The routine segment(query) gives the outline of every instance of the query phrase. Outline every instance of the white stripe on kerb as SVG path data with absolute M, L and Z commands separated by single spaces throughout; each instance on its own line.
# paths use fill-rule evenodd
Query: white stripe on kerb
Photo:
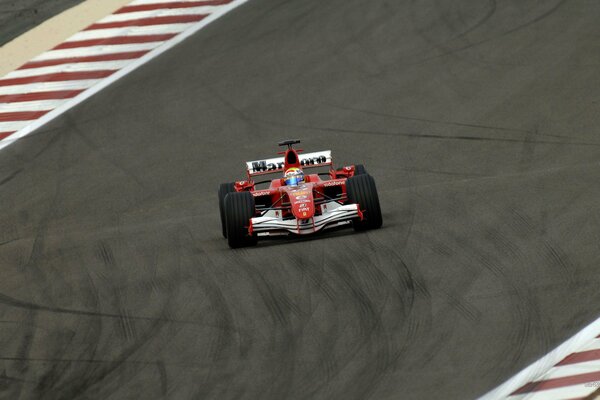
M 64 64 L 53 66 L 17 70 L 6 75 L 6 78 L 13 78 L 28 77 L 55 73 L 68 72 L 82 72 L 89 71 L 112 70 L 117 70 L 122 68 L 134 61 L 135 60 L 118 60 L 114 61 L 81 63 Z
M 61 105 L 66 100 L 41 100 L 37 101 L 26 102 L 8 103 L 0 103 L 0 113 L 11 112 L 19 112 L 42 111 L 46 111 L 51 110 Z
M 187 29 L 195 23 L 181 23 L 179 24 L 169 24 L 145 26 L 135 26 L 119 28 L 113 28 L 82 31 L 70 37 L 67 42 L 88 40 L 95 39 L 102 39 L 114 37 L 134 36 L 151 35 L 162 34 L 179 33 Z
M 592 341 L 584 346 L 583 346 L 577 351 L 580 352 L 594 350 L 600 350 L 600 339 L 597 338 Z
M 0 95 L 7 95 L 54 91 L 71 90 L 80 90 L 89 88 L 99 81 L 97 78 L 92 80 L 77 80 L 71 81 L 49 82 L 43 82 L 20 85 L 4 86 L 0 86 Z
M 598 360 L 584 362 L 555 367 L 551 369 L 545 374 L 536 380 L 544 380 L 576 375 L 600 371 L 600 361 Z
M 578 385 L 570 386 L 559 388 L 546 390 L 508 397 L 511 400 L 563 400 L 588 396 L 597 388 L 582 384 Z
M 0 122 L 0 132 L 8 132 L 17 131 L 22 129 L 33 122 L 35 121 L 15 121 L 13 122 Z M 2 141 L 0 141 L 0 146 L 2 143 Z
M 33 61 L 41 61 L 58 59 L 83 57 L 108 54 L 151 50 L 159 46 L 165 42 L 151 42 L 151 43 L 116 45 L 93 46 L 81 48 L 56 50 L 48 51 L 33 59 Z
M 141 19 L 171 16 L 194 15 L 200 15 L 209 14 L 221 7 L 207 6 L 202 6 L 200 7 L 196 7 L 172 9 L 162 9 L 147 11 L 142 11 L 118 14 L 112 14 L 102 19 L 97 23 L 102 23 L 121 22 Z

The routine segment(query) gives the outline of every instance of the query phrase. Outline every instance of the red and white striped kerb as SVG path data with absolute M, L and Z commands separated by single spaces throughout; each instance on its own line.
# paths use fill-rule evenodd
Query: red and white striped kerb
M 6 141 L 18 137 L 18 133 L 66 103 L 72 100 L 156 50 L 192 30 L 199 30 L 198 25 L 212 16 L 216 18 L 244 1 L 236 0 L 136 0 L 67 39 L 64 43 L 36 57 L 18 69 L 0 79 L 0 148 L 4 147 Z
M 559 347 L 518 374 L 510 380 L 481 398 L 479 400 L 493 400 L 497 399 L 516 400 L 594 400 L 600 398 L 600 336 L 592 332 L 599 332 L 600 319 L 591 324 Z

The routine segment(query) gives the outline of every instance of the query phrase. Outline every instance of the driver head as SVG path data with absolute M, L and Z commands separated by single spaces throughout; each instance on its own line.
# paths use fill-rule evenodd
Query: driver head
M 285 172 L 284 176 L 285 184 L 288 186 L 297 186 L 302 183 L 304 183 L 304 174 L 300 168 L 292 167 L 294 168 L 290 168 Z

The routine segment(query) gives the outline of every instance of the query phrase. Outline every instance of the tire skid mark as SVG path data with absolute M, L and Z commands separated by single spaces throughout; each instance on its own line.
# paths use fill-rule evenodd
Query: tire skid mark
M 391 293 L 399 293 L 389 279 L 383 274 L 375 273 L 377 262 L 373 263 L 373 268 L 370 262 L 365 263 L 360 260 L 356 260 L 350 263 L 343 259 L 337 268 L 331 270 L 350 291 L 351 297 L 356 303 L 355 307 L 362 316 L 358 322 L 361 327 L 361 335 L 357 338 L 359 342 L 354 346 L 354 354 L 335 360 L 337 371 L 331 371 L 332 362 L 324 364 L 331 367 L 328 372 L 330 380 L 333 380 L 349 367 L 354 359 L 363 353 L 373 351 L 373 346 L 377 343 L 377 363 L 368 370 L 363 370 L 356 375 L 355 382 L 351 382 L 349 392 L 355 394 L 357 398 L 367 398 L 377 386 L 378 382 L 386 377 L 386 373 L 396 362 L 401 356 L 403 351 L 410 347 L 410 340 L 398 349 L 394 349 L 392 345 L 385 339 L 384 326 L 390 323 L 384 325 L 381 316 L 386 306 L 390 304 L 392 298 Z M 379 274 L 377 281 L 384 287 L 389 286 L 383 299 L 379 300 L 380 304 L 376 305 L 368 294 L 359 289 L 354 282 L 357 281 L 342 271 L 354 264 L 353 273 L 365 269 L 371 270 L 366 276 L 374 277 Z M 408 299 L 408 305 L 405 300 L 401 300 L 407 313 L 417 316 L 420 320 L 424 314 L 411 312 L 413 300 Z M 323 387 L 318 385 L 311 394 L 317 393 Z M 364 257 L 370 259 L 375 255 L 370 251 Z M 377 251 L 382 250 L 379 243 L 377 243 Z M 404 317 L 400 317 L 396 323 L 400 323 Z M 409 280 L 406 284 L 409 288 L 411 284 Z M 382 287 L 376 285 L 372 290 Z M 418 322 L 412 326 L 421 326 Z M 414 297 L 414 291 L 409 295 Z M 406 281 L 404 275 L 401 280 Z M 388 325 L 387 329 L 394 329 Z M 402 299 L 407 295 L 401 295 Z
M 466 50 L 468 50 L 489 42 L 495 40 L 502 38 L 511 34 L 527 28 L 547 18 L 556 12 L 568 0 L 559 0 L 555 5 L 545 12 L 526 22 L 515 27 L 502 32 L 498 35 L 472 42 L 457 48 L 452 48 L 448 49 L 444 47 L 440 48 L 444 51 L 440 54 L 435 55 L 423 58 L 416 62 L 405 65 L 420 65 L 428 62 L 437 59 L 449 56 L 454 56 Z
M 100 259 L 108 269 L 108 275 L 104 279 L 106 283 L 105 287 L 112 287 L 112 293 L 111 300 L 113 308 L 117 309 L 119 317 L 116 320 L 119 328 L 118 332 L 119 336 L 123 338 L 127 341 L 132 341 L 136 339 L 137 333 L 136 326 L 134 323 L 137 319 L 131 318 L 129 314 L 129 310 L 123 305 L 127 303 L 126 296 L 122 291 L 120 282 L 113 284 L 112 280 L 115 276 L 119 276 L 120 271 L 111 246 L 105 241 L 101 241 L 98 245 L 98 254 Z
M 124 361 L 117 359 L 102 359 L 96 358 L 92 359 L 74 358 L 36 358 L 28 357 L 30 358 L 8 357 L 0 357 L 0 360 L 9 360 L 7 361 L 23 360 L 29 362 L 34 362 L 43 364 L 52 363 L 81 364 L 114 364 L 116 363 L 149 366 L 157 366 L 157 361 L 153 360 L 128 360 Z M 192 367 L 205 366 L 205 364 L 198 362 L 199 363 L 179 362 L 172 363 L 162 363 L 166 366 L 179 366 Z
M 346 23 L 341 28 L 348 33 L 346 41 L 329 47 L 331 57 L 342 59 L 344 64 L 353 67 L 353 71 L 359 71 L 361 77 L 371 77 L 381 73 L 380 67 L 379 56 L 370 45 L 364 43 L 365 39 L 373 40 L 372 36 L 379 26 L 385 26 L 386 22 L 395 20 L 399 11 L 389 8 L 385 2 L 381 5 L 374 3 L 362 17 L 368 23 L 358 24 L 348 15 L 342 11 L 342 21 Z M 357 53 L 356 48 L 360 49 L 365 56 L 370 62 L 366 63 L 362 60 L 359 61 L 351 56 Z M 379 9 L 383 10 L 379 12 L 380 16 L 377 16 Z
M 394 270 L 396 277 L 401 284 L 398 293 L 408 293 L 404 306 L 406 316 L 403 322 L 403 330 L 405 334 L 405 342 L 398 348 L 394 358 L 394 363 L 398 363 L 400 359 L 412 350 L 412 344 L 419 340 L 422 332 L 427 330 L 432 318 L 432 312 L 431 308 L 432 296 L 422 272 L 418 270 L 417 262 L 412 262 L 409 267 L 408 255 L 402 253 L 413 243 L 419 202 L 416 188 L 412 187 L 410 191 L 410 195 L 407 202 L 408 221 L 405 235 L 398 232 L 391 242 L 399 244 L 395 246 L 380 244 L 379 251 L 388 251 L 390 265 L 398 266 Z M 409 170 L 408 175 L 408 182 L 416 182 L 416 176 Z M 423 242 L 417 239 L 415 249 L 417 255 L 421 248 Z M 411 151 L 407 151 L 406 156 L 413 165 L 415 161 Z
M 538 251 L 541 259 L 546 259 L 550 265 L 555 265 L 558 267 L 557 271 L 561 276 L 561 282 L 568 287 L 572 287 L 575 284 L 573 276 L 574 265 L 570 261 L 561 244 L 563 238 L 554 239 L 548 237 L 548 234 L 544 232 L 546 221 L 541 221 L 542 229 L 541 233 L 538 224 L 537 228 L 524 213 L 516 207 L 511 207 L 507 210 L 510 214 L 510 218 L 504 220 L 504 223 L 514 231 L 514 236 L 521 237 L 524 235 L 539 236 L 540 247 Z M 573 203 L 578 195 L 576 193 L 573 198 Z
M 114 255 L 111 248 L 110 247 L 106 242 L 102 241 L 98 244 L 98 253 L 97 253 L 100 260 L 102 260 L 105 265 L 112 268 L 116 266 Z
M 64 363 L 60 363 L 57 365 L 53 365 L 53 367 L 43 374 L 34 387 L 33 390 L 36 396 L 43 397 L 47 397 L 56 388 L 57 382 L 59 382 L 61 378 L 67 374 L 70 367 L 69 364 Z M 75 337 L 75 332 L 71 332 L 68 336 L 69 340 L 61 346 L 54 346 L 54 354 L 60 355 L 67 351 L 71 345 L 74 337 Z M 30 364 L 33 360 L 28 357 L 28 358 L 22 360 Z
M 162 396 L 166 397 L 168 393 L 168 377 L 164 362 L 160 360 L 157 360 L 156 363 L 157 369 L 159 374 L 161 391 Z
M 524 140 L 525 140 L 533 135 L 538 136 L 545 136 L 566 139 L 571 139 L 571 136 L 549 134 L 541 132 L 536 129 L 532 130 L 521 128 L 517 128 L 484 124 L 435 119 L 395 114 L 392 113 L 345 106 L 328 102 L 324 104 L 335 108 L 348 111 L 353 113 L 357 113 L 406 121 L 419 122 L 464 128 L 470 128 L 486 130 L 510 132 L 524 134 Z
M 2 293 L 0 293 L 0 304 L 23 309 L 35 311 L 41 311 L 60 314 L 67 314 L 91 317 L 102 318 L 117 319 L 115 320 L 127 319 L 154 322 L 164 322 L 188 325 L 211 326 L 200 321 L 176 319 L 160 317 L 148 317 L 142 316 L 124 315 L 116 313 L 110 313 L 72 309 L 57 307 L 51 307 L 24 301 L 17 299 Z
M 459 39 L 464 37 L 486 24 L 494 15 L 497 9 L 497 0 L 488 0 L 489 8 L 485 15 L 481 16 L 483 17 L 470 27 L 456 36 L 454 39 Z
M 527 283 L 507 274 L 504 264 L 523 258 L 523 254 L 514 239 L 515 232 L 530 229 L 531 225 L 521 216 L 507 216 L 504 209 L 496 209 L 488 202 L 483 199 L 480 203 L 492 208 L 493 222 L 478 223 L 479 229 L 489 238 L 487 242 L 494 248 L 494 252 L 482 247 L 475 247 L 467 240 L 450 232 L 446 233 L 443 237 L 451 237 L 457 242 L 450 246 L 441 246 L 435 243 L 435 238 L 427 237 L 421 239 L 432 243 L 433 247 L 443 248 L 442 253 L 451 248 L 458 252 L 468 260 L 464 265 L 472 269 L 471 278 L 467 279 L 472 283 L 454 282 L 465 293 L 469 287 L 481 272 L 476 266 L 481 266 L 493 274 L 499 282 L 506 296 L 510 299 L 515 320 L 510 324 L 516 328 L 510 331 L 511 338 L 507 341 L 512 344 L 509 352 L 505 353 L 503 361 L 508 359 L 513 364 L 521 361 L 522 354 L 531 348 L 532 343 L 542 347 L 547 346 L 552 328 L 546 318 L 541 314 L 536 300 L 530 293 Z M 448 213 L 453 202 L 449 201 L 443 203 L 441 212 Z M 502 259 L 498 259 L 495 253 L 504 255 Z M 457 218 L 464 219 L 468 217 L 457 214 Z M 453 305 L 452 299 L 447 304 Z M 509 233 L 505 232 L 508 227 Z M 466 317 L 471 313 L 467 312 Z
M 64 168 L 67 156 L 67 141 L 68 135 L 65 135 L 60 142 L 56 142 L 59 147 L 59 153 L 56 161 L 56 167 L 58 172 L 51 197 L 50 203 L 37 223 L 32 246 L 27 259 L 23 264 L 23 268 L 29 276 L 31 280 L 39 289 L 39 297 L 43 298 L 45 302 L 51 306 L 54 304 L 50 290 L 47 283 L 49 279 L 43 267 L 46 250 L 45 238 L 50 221 L 54 215 L 55 211 L 59 205 L 60 198 L 62 194 L 62 185 L 63 175 L 61 172 Z M 16 354 L 14 365 L 20 376 L 26 379 L 28 369 L 27 360 L 33 347 L 36 334 L 35 325 L 35 321 L 39 310 L 32 307 L 24 307 L 27 314 L 27 320 L 28 324 L 20 346 Z M 25 394 L 31 387 L 25 387 L 21 382 L 16 382 L 10 388 L 12 392 L 11 397 L 18 398 Z M 6 296 L 0 295 L 0 303 L 7 305 Z
M 28 311 L 24 318 L 26 323 L 21 326 L 25 327 L 22 330 L 22 339 L 16 350 L 14 360 L 12 360 L 10 368 L 16 373 L 18 378 L 15 380 L 11 380 L 6 390 L 9 393 L 6 393 L 7 398 L 19 398 L 26 389 L 25 384 L 27 381 L 27 376 L 29 369 L 29 364 L 27 360 L 32 349 L 33 343 L 36 333 L 36 327 L 35 329 L 37 314 L 33 311 Z
M 475 256 L 485 268 L 498 278 L 509 296 L 514 312 L 515 320 L 510 324 L 516 328 L 510 331 L 510 351 L 504 353 L 505 357 L 502 362 L 511 363 L 508 365 L 514 365 L 520 362 L 523 354 L 527 350 L 531 348 L 532 342 L 543 348 L 549 345 L 549 334 L 551 330 L 549 326 L 549 321 L 541 313 L 537 303 L 526 283 L 522 281 L 517 277 L 509 276 L 502 264 L 505 261 L 499 260 L 495 260 L 481 251 L 477 251 Z M 500 243 L 495 246 L 501 251 L 506 247 Z
M 130 369 L 128 365 L 156 365 L 156 361 L 140 362 L 133 357 L 155 339 L 160 332 L 172 322 L 169 318 L 156 317 L 145 321 L 144 329 L 133 328 L 133 324 L 124 327 L 120 322 L 123 318 L 116 319 L 119 330 L 130 330 L 135 329 L 135 333 L 125 338 L 124 346 L 111 361 L 105 362 L 94 359 L 89 359 L 84 370 L 80 372 L 76 378 L 56 389 L 55 393 L 58 398 L 86 397 L 86 393 L 96 393 L 100 386 L 107 389 L 102 389 L 109 393 L 117 391 L 120 385 L 107 385 L 107 381 L 122 380 L 127 377 L 132 378 L 144 371 L 140 368 Z M 169 314 L 169 310 L 172 306 L 172 297 L 166 295 L 166 300 L 158 311 L 161 315 Z M 173 269 L 178 271 L 181 261 L 179 256 L 172 259 L 174 265 Z M 181 247 L 176 237 L 174 247 Z M 111 254 L 109 247 L 105 245 L 106 254 Z M 101 351 L 98 347 L 94 352 Z
M 127 361 L 143 347 L 148 341 L 152 339 L 165 323 L 165 321 L 155 320 L 138 338 L 133 344 L 121 351 L 114 361 L 109 363 L 90 363 L 89 374 L 86 375 L 84 379 L 73 381 L 67 386 L 58 390 L 58 392 L 73 398 L 78 396 L 82 396 L 93 387 L 103 382 L 110 375 L 118 370 L 122 366 L 127 364 Z
M 467 279 L 458 279 L 445 287 L 441 287 L 436 290 L 436 295 L 442 295 L 445 300 L 444 305 L 441 309 L 440 314 L 447 313 L 448 309 L 452 309 L 458 313 L 463 318 L 472 324 L 479 323 L 483 315 L 483 311 L 479 309 L 467 298 L 466 294 L 471 287 L 479 280 L 480 271 L 472 271 L 472 273 L 465 278 Z M 427 240 L 434 242 L 436 239 L 427 237 Z M 461 256 L 458 252 L 457 256 Z
M 276 327 L 276 334 L 271 337 L 272 345 L 276 348 L 282 346 L 286 346 L 282 350 L 277 361 L 278 367 L 272 373 L 272 386 L 268 388 L 267 395 L 277 397 L 286 398 L 291 390 L 290 382 L 292 381 L 294 372 L 295 364 L 294 360 L 297 358 L 298 337 L 294 331 L 294 322 L 291 316 L 301 317 L 303 312 L 289 299 L 285 293 L 270 282 L 260 270 L 259 268 L 248 262 L 242 263 L 248 277 L 252 282 L 270 316 L 273 323 Z M 275 336 L 281 336 L 280 340 Z
M 567 255 L 565 253 L 557 243 L 552 244 L 547 241 L 544 241 L 544 247 L 548 250 L 548 255 L 551 261 L 551 264 L 559 267 L 561 274 L 566 285 L 571 286 L 575 283 L 573 279 L 573 266 L 570 262 Z
M 250 340 L 246 338 L 247 334 L 240 329 L 233 314 L 234 310 L 223 292 L 217 279 L 213 277 L 212 270 L 218 270 L 219 266 L 213 262 L 211 255 L 205 252 L 203 248 L 197 244 L 193 231 L 188 226 L 182 226 L 178 231 L 177 236 L 181 246 L 181 252 L 194 263 L 198 265 L 201 269 L 191 277 L 203 290 L 209 304 L 210 316 L 213 320 L 211 324 L 217 326 L 216 334 L 205 338 L 208 343 L 207 353 L 211 367 L 201 378 L 202 384 L 194 393 L 194 397 L 205 398 L 211 396 L 217 396 L 219 377 L 218 367 L 228 363 L 227 355 L 231 353 L 236 344 L 240 354 L 247 354 Z
M 445 45 L 455 40 L 463 38 L 487 23 L 492 18 L 496 11 L 497 5 L 495 0 L 488 0 L 489 8 L 482 17 L 464 30 L 458 31 L 451 26 L 451 22 L 447 17 L 447 12 L 438 13 L 452 33 L 451 37 L 446 39 L 440 43 L 430 38 L 427 34 L 427 28 L 434 26 L 438 26 L 438 24 L 430 25 L 425 28 L 413 27 L 418 36 L 420 37 L 433 47 L 439 50 L 446 52 L 449 51 Z M 420 21 L 416 13 L 418 0 L 412 0 L 410 4 L 410 9 L 412 17 L 411 21 Z M 444 6 L 448 3 L 441 4 L 437 1 L 434 2 L 437 3 L 436 10 L 444 10 Z
M 23 171 L 23 168 L 18 168 L 16 169 L 8 175 L 0 180 L 0 186 L 2 186 L 9 182 L 17 176 Z
M 74 364 L 77 365 L 83 360 L 94 360 L 104 355 L 101 346 L 102 333 L 106 328 L 104 321 L 100 318 L 91 318 L 89 322 L 85 326 L 84 334 L 85 342 L 89 344 L 84 350 L 80 352 L 76 361 L 64 363 L 70 367 Z M 99 310 L 101 302 L 100 293 L 96 283 L 88 268 L 85 268 L 86 277 L 89 284 L 91 296 L 90 296 L 92 304 L 91 307 L 95 310 Z M 84 368 L 79 371 L 79 380 L 86 382 L 93 381 L 94 368 Z M 55 385 L 52 389 L 59 392 L 64 389 Z
M 327 126 L 321 126 L 302 124 L 295 124 L 263 119 L 259 118 L 253 120 L 264 124 L 289 128 L 305 129 L 323 132 L 350 134 L 371 135 L 387 137 L 401 137 L 428 140 L 470 141 L 477 142 L 504 143 L 511 143 L 522 146 L 523 139 L 503 138 L 477 136 L 457 135 L 452 136 L 428 133 L 416 133 L 397 131 L 393 132 L 387 131 L 347 128 L 349 129 Z M 567 142 L 559 141 L 542 140 L 535 142 L 539 145 L 571 146 L 596 147 L 600 147 L 600 143 L 571 141 Z
M 103 148 L 99 145 L 83 131 L 79 124 L 74 122 L 71 124 L 72 130 L 79 139 L 89 147 L 94 154 L 106 161 L 110 165 L 132 180 L 136 185 L 146 192 L 149 192 L 147 185 L 134 173 L 124 166 L 120 160 L 116 160 L 115 157 L 103 150 Z M 65 114 L 66 118 L 70 118 L 70 113 Z
M 398 281 L 401 282 L 401 287 L 402 291 L 396 290 L 398 298 L 402 300 L 406 316 L 401 322 L 406 333 L 405 340 L 403 344 L 398 348 L 393 356 L 394 363 L 409 350 L 411 349 L 414 342 L 418 340 L 423 329 L 427 329 L 431 319 L 431 295 L 417 269 L 409 267 L 398 249 L 382 243 L 378 243 L 377 250 L 375 250 L 377 254 L 386 254 L 386 258 L 391 265 L 397 265 L 396 271 Z M 382 266 L 387 265 L 382 262 Z M 408 299 L 404 298 L 408 295 Z
M 310 287 L 315 287 L 319 294 L 324 296 L 325 304 L 320 296 L 310 295 L 310 311 L 302 326 L 303 333 L 308 334 L 313 323 L 313 317 L 317 312 L 331 304 L 336 304 L 342 294 L 334 285 L 330 284 L 326 270 L 328 261 L 327 252 L 321 247 L 312 245 L 308 261 L 298 256 L 294 258 L 294 264 L 305 278 Z M 324 331 L 320 343 L 316 344 L 319 357 L 314 373 L 306 375 L 307 387 L 312 387 L 314 395 L 324 387 L 314 388 L 315 382 L 319 376 L 325 376 L 327 381 L 331 381 L 338 373 L 341 361 L 336 353 L 336 347 L 339 343 L 341 327 L 339 318 L 334 314 L 328 321 L 327 325 L 319 328 Z M 319 324 L 315 320 L 314 324 Z

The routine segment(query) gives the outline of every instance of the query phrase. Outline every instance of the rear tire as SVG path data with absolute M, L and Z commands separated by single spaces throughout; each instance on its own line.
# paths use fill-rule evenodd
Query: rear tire
M 355 165 L 354 166 L 354 176 L 363 175 L 367 174 L 366 168 L 361 164 L 357 164 Z
M 248 228 L 251 219 L 255 213 L 255 204 L 253 196 L 250 192 L 237 192 L 229 193 L 225 198 L 224 204 L 226 231 L 228 243 L 231 248 L 235 248 L 256 245 L 257 239 L 255 235 L 249 235 Z
M 235 183 L 223 183 L 220 184 L 218 193 L 219 203 L 220 216 L 222 228 L 222 234 L 224 238 L 227 238 L 226 228 L 225 224 L 225 220 L 224 201 L 227 194 L 235 192 Z
M 358 204 L 363 214 L 364 219 L 362 221 L 358 218 L 353 221 L 353 226 L 356 231 L 361 231 L 380 228 L 382 225 L 382 218 L 378 195 L 374 179 L 369 174 L 365 174 L 348 178 L 346 182 L 346 187 L 349 203 L 354 203 Z

